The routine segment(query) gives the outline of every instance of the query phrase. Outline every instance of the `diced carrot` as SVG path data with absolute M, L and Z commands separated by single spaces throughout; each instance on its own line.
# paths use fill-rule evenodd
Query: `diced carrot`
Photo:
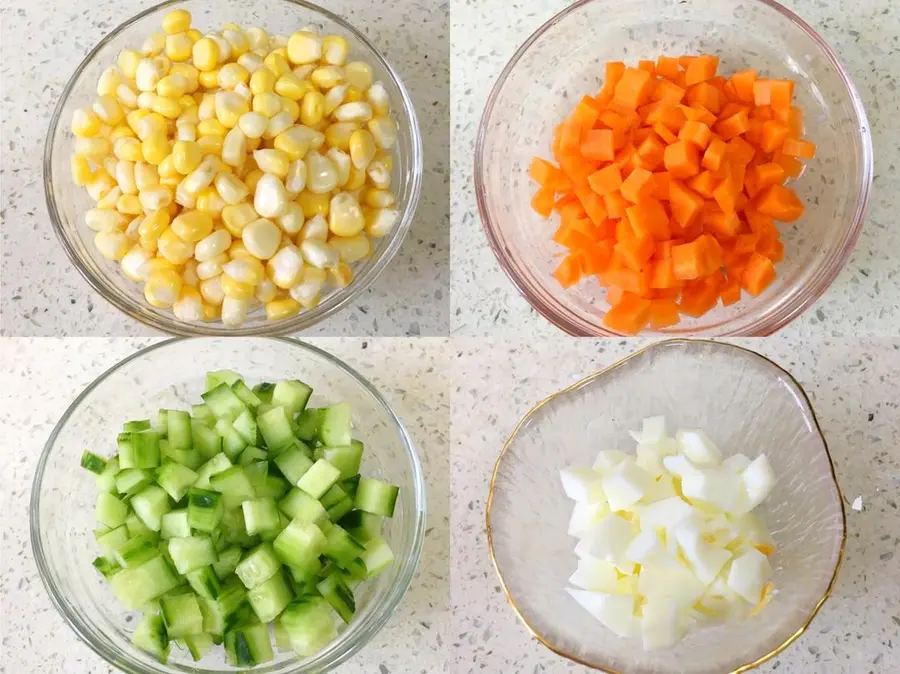
M 612 161 L 614 157 L 615 151 L 613 144 L 613 132 L 609 129 L 590 129 L 585 134 L 581 142 L 581 153 L 584 158 L 593 161 Z
M 721 246 L 709 235 L 704 235 L 692 242 L 673 247 L 671 253 L 674 273 L 677 278 L 683 280 L 695 279 L 707 276 L 722 266 Z
M 658 122 L 652 126 L 653 130 L 665 143 L 669 144 L 676 141 L 677 137 L 666 125 L 661 122 Z
M 679 304 L 679 308 L 680 312 L 693 317 L 697 317 L 701 316 L 713 308 L 717 304 L 718 298 L 719 285 L 717 281 L 706 279 L 700 279 L 684 288 Z
M 630 292 L 642 297 L 649 293 L 649 278 L 643 273 L 634 271 L 625 267 L 619 258 L 614 254 L 611 263 L 608 268 L 601 276 L 602 281 L 609 286 L 617 286 L 626 292 Z
M 721 210 L 725 213 L 733 213 L 736 209 L 736 200 L 744 181 L 738 181 L 731 176 L 719 183 L 713 191 L 713 197 Z
M 811 142 L 797 138 L 787 137 L 784 141 L 781 148 L 784 155 L 793 157 L 797 157 L 807 159 L 811 159 L 815 157 L 816 146 Z
M 774 110 L 782 109 L 786 110 L 790 110 L 793 94 L 794 86 L 794 82 L 790 80 L 769 80 L 769 103 Z
M 724 140 L 730 140 L 746 132 L 749 127 L 749 118 L 746 110 L 739 110 L 739 111 L 721 120 L 715 125 L 714 129 L 719 136 Z
M 691 143 L 679 140 L 669 145 L 666 149 L 664 155 L 664 164 L 667 170 L 671 173 L 673 177 L 682 179 L 690 177 L 698 173 L 700 166 L 700 160 L 699 153 L 696 146 Z
M 613 252 L 613 245 L 611 242 L 602 240 L 585 248 L 581 249 L 583 258 L 583 270 L 585 275 L 598 275 L 603 273 L 608 268 Z
M 661 56 L 657 59 L 656 70 L 658 75 L 669 80 L 671 80 L 678 75 L 679 69 L 678 59 L 673 57 L 665 56 Z
M 650 285 L 651 289 L 665 289 L 679 287 L 681 284 L 680 280 L 675 276 L 673 262 L 671 256 L 665 258 L 657 259 L 653 264 Z
M 762 131 L 762 136 L 760 145 L 763 150 L 770 153 L 780 149 L 782 145 L 789 135 L 790 131 L 787 125 L 776 120 L 768 120 L 763 124 Z
M 578 227 L 573 225 L 561 225 L 557 230 L 552 239 L 556 243 L 570 250 L 580 250 L 590 246 L 594 243 L 595 239 L 591 233 L 584 231 Z
M 704 201 L 703 197 L 687 187 L 678 180 L 672 180 L 670 187 L 670 204 L 672 217 L 681 227 L 687 227 L 691 225 L 700 213 L 704 205 Z
M 683 241 L 676 239 L 668 239 L 670 240 L 657 242 L 654 257 L 657 259 L 666 259 L 671 257 L 671 250 L 676 245 L 680 245 Z
M 786 176 L 784 169 L 781 165 L 773 162 L 760 164 L 750 167 L 745 182 L 745 188 L 749 196 L 753 197 L 760 191 L 771 185 L 778 184 L 783 184 Z
M 708 82 L 701 82 L 688 88 L 685 99 L 690 105 L 701 105 L 710 112 L 715 115 L 720 111 L 723 104 L 723 97 L 722 93 Z
M 652 197 L 647 197 L 626 210 L 631 226 L 637 236 L 649 236 L 656 240 L 665 240 L 671 237 L 671 230 L 669 226 L 669 217 L 660 201 Z
M 753 84 L 753 101 L 756 106 L 769 106 L 771 103 L 771 84 L 772 80 L 764 78 L 760 78 L 755 80 Z
M 655 76 L 656 74 L 656 65 L 655 61 L 649 60 L 641 60 L 638 64 L 638 68 L 646 71 L 650 73 Z
M 741 284 L 739 279 L 733 279 L 729 278 L 719 291 L 719 296 L 724 306 L 729 306 L 738 302 L 741 297 Z
M 773 217 L 778 220 L 791 223 L 801 217 L 804 211 L 803 205 L 792 189 L 779 185 L 771 185 L 759 193 L 754 200 L 755 207 L 759 212 Z
M 555 194 L 552 189 L 541 187 L 536 192 L 531 202 L 531 208 L 543 218 L 549 218 L 553 209 Z
M 636 110 L 640 106 L 647 102 L 652 88 L 651 84 L 653 76 L 649 72 L 635 68 L 627 68 L 615 87 L 614 101 L 619 104 L 632 110 Z
M 685 89 L 668 80 L 660 80 L 653 91 L 651 99 L 655 101 L 671 104 L 678 103 L 682 100 L 686 92 Z
M 532 161 L 529 170 L 529 176 L 540 185 L 545 187 L 551 185 L 555 177 L 559 172 L 558 168 L 549 162 L 541 158 L 535 157 Z
M 746 113 L 749 120 L 749 114 L 752 110 L 751 106 L 746 105 L 741 103 L 732 101 L 725 104 L 720 112 L 719 117 L 721 119 L 725 119 L 737 113 L 742 111 Z
M 634 237 L 635 234 L 628 218 L 622 217 L 616 222 L 615 229 L 615 240 L 617 241 Z
M 629 203 L 621 194 L 618 189 L 610 193 L 609 193 L 604 196 L 604 202 L 606 206 L 609 218 L 622 218 L 626 213 L 626 208 L 628 207 Z
M 681 112 L 685 120 L 702 122 L 708 126 L 711 126 L 716 123 L 717 119 L 712 113 L 701 105 L 698 104 L 694 105 L 679 105 L 677 109 Z
M 670 187 L 672 179 L 671 174 L 665 171 L 660 172 L 654 172 L 653 177 L 654 186 L 653 196 L 661 201 L 670 201 Z
M 580 186 L 587 185 L 589 176 L 596 171 L 596 166 L 579 155 L 574 154 L 572 155 L 563 155 L 559 157 L 560 166 L 567 178 L 576 186 Z
M 733 211 L 711 210 L 703 213 L 703 226 L 706 231 L 712 234 L 719 240 L 730 240 L 737 236 L 741 231 L 741 222 L 739 216 Z
M 704 170 L 691 178 L 685 183 L 687 187 L 696 192 L 706 199 L 713 198 L 713 192 L 720 181 L 708 170 Z
M 653 171 L 661 166 L 664 158 L 665 146 L 656 134 L 652 132 L 640 143 L 637 149 L 637 153 L 640 159 L 641 167 L 650 171 Z
M 689 86 L 712 79 L 715 76 L 719 61 L 719 58 L 711 55 L 701 55 L 691 60 L 685 70 L 685 82 Z
M 588 183 L 592 190 L 599 195 L 604 196 L 619 188 L 622 183 L 621 171 L 618 165 L 611 164 L 591 174 L 588 178 Z
M 727 144 L 718 137 L 714 137 L 710 142 L 704 153 L 702 161 L 702 166 L 711 171 L 717 171 L 721 169 L 727 150 Z
M 733 74 L 730 79 L 734 86 L 738 99 L 746 103 L 754 103 L 754 85 L 757 79 L 757 74 L 755 70 L 745 70 Z
M 742 167 L 746 167 L 752 160 L 756 154 L 756 149 L 741 137 L 736 137 L 727 142 L 727 146 L 726 153 L 728 157 Z
M 579 201 L 585 212 L 595 226 L 599 227 L 607 218 L 608 213 L 603 199 L 588 187 L 577 187 L 575 192 Z
M 611 61 L 606 63 L 605 70 L 605 74 L 604 89 L 612 93 L 627 68 L 624 62 L 617 62 Z
M 632 293 L 626 292 L 616 304 L 610 308 L 604 317 L 603 322 L 605 326 L 619 333 L 632 335 L 636 334 L 646 326 L 650 319 L 651 301 Z
M 709 126 L 702 122 L 688 119 L 682 127 L 678 135 L 678 139 L 695 144 L 700 150 L 704 150 L 708 145 L 712 136 Z
M 621 184 L 620 191 L 623 197 L 635 205 L 651 195 L 655 186 L 652 182 L 652 173 L 648 170 L 641 168 L 635 168 Z
M 675 325 L 680 322 L 680 316 L 677 303 L 671 299 L 656 299 L 651 300 L 650 315 L 650 327 L 655 330 L 661 329 Z
M 583 277 L 583 273 L 581 255 L 574 253 L 565 257 L 553 273 L 558 282 L 565 288 L 575 285 Z
M 770 259 L 758 253 L 753 253 L 750 257 L 747 263 L 741 278 L 741 284 L 744 289 L 753 296 L 757 296 L 762 293 L 765 288 L 769 286 L 775 277 L 775 270 L 774 265 Z
M 615 253 L 625 264 L 630 269 L 636 272 L 640 272 L 646 263 L 653 256 L 655 245 L 652 237 L 645 235 L 641 236 L 633 236 L 621 239 L 615 244 L 614 249 Z

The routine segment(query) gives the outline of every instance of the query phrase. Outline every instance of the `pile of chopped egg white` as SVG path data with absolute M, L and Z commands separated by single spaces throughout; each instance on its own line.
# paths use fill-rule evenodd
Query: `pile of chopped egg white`
M 726 458 L 701 429 L 678 430 L 674 437 L 667 435 L 665 417 L 644 418 L 641 431 L 629 433 L 637 441 L 636 456 L 617 450 L 601 450 L 592 467 L 573 467 L 560 472 L 564 490 L 576 503 L 567 533 L 579 539 L 575 549 L 579 565 L 568 581 L 578 589 L 567 588 L 567 592 L 596 619 L 620 637 L 641 637 L 645 651 L 677 645 L 692 629 L 744 619 L 760 610 L 773 595 L 772 570 L 768 558 L 776 549 L 763 521 L 751 512 L 768 496 L 776 479 L 764 453 L 752 460 L 741 453 Z

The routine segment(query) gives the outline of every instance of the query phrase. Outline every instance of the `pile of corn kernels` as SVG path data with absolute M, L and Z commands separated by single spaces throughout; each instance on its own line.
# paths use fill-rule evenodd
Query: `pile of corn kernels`
M 388 94 L 368 63 L 348 60 L 349 46 L 346 38 L 301 30 L 284 39 L 257 27 L 244 29 L 232 23 L 207 36 L 191 26 L 191 14 L 177 9 L 164 16 L 161 32 L 149 36 L 140 51 L 125 49 L 98 80 L 96 102 L 74 111 L 71 129 L 76 137 L 71 167 L 75 183 L 84 187 L 97 205 L 85 213 L 86 225 L 95 232 L 95 245 L 104 257 L 118 261 L 125 276 L 144 285 L 145 300 L 156 308 L 171 308 L 179 321 L 220 321 L 228 327 L 240 326 L 259 301 L 270 320 L 280 320 L 317 306 L 325 286 L 346 287 L 353 278 L 352 264 L 372 254 L 372 240 L 386 235 L 400 218 L 391 189 L 392 149 L 399 136 Z

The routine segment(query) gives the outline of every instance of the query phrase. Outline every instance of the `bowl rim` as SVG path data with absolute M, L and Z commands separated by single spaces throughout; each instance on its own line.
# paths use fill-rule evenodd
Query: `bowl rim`
M 89 51 L 66 82 L 51 116 L 45 140 L 42 162 L 42 178 L 46 204 L 54 232 L 69 260 L 92 289 L 106 301 L 133 319 L 168 334 L 186 336 L 272 336 L 285 335 L 307 329 L 328 318 L 357 299 L 381 275 L 398 252 L 410 229 L 420 200 L 424 171 L 424 152 L 420 126 L 412 99 L 399 74 L 369 39 L 363 33 L 337 14 L 306 0 L 275 0 L 303 8 L 334 22 L 370 51 L 374 59 L 385 71 L 400 93 L 400 103 L 409 123 L 410 147 L 410 197 L 398 224 L 388 236 L 388 244 L 375 262 L 345 288 L 336 289 L 312 310 L 303 311 L 293 317 L 277 321 L 265 321 L 253 326 L 230 328 L 215 322 L 183 322 L 171 315 L 157 316 L 150 309 L 116 288 L 109 273 L 95 275 L 84 261 L 69 237 L 77 237 L 74 229 L 64 225 L 57 204 L 52 177 L 55 133 L 60 125 L 63 110 L 80 75 L 110 41 L 135 23 L 170 6 L 183 5 L 185 0 L 165 0 L 134 15 L 110 31 Z
M 282 674 L 299 674 L 312 671 L 321 672 L 333 670 L 361 650 L 383 627 L 393 615 L 409 588 L 416 573 L 424 543 L 427 517 L 426 483 L 421 462 L 412 438 L 390 404 L 371 382 L 342 360 L 322 349 L 301 340 L 282 337 L 261 337 L 257 338 L 281 343 L 324 359 L 354 379 L 376 402 L 387 414 L 401 438 L 408 461 L 414 487 L 412 498 L 412 538 L 409 556 L 403 560 L 396 583 L 391 587 L 382 605 L 374 610 L 369 622 L 346 642 L 344 650 L 338 651 L 333 648 L 336 640 L 305 663 Z M 130 674 L 160 674 L 163 670 L 146 668 L 142 663 L 122 659 L 121 655 L 130 656 L 128 652 L 118 648 L 119 654 L 109 652 L 77 616 L 70 613 L 64 600 L 65 593 L 53 580 L 40 537 L 40 487 L 49 456 L 59 434 L 87 396 L 99 385 L 129 363 L 166 347 L 189 341 L 206 341 L 177 337 L 157 341 L 130 354 L 102 372 L 70 403 L 54 427 L 43 448 L 35 470 L 29 502 L 29 529 L 32 554 L 43 585 L 56 611 L 81 640 L 106 662 Z M 229 339 L 224 337 L 212 337 L 208 339 Z
M 546 397 L 533 406 L 520 420 L 503 446 L 492 471 L 485 511 L 485 523 L 490 557 L 507 602 L 515 614 L 531 635 L 545 647 L 564 658 L 605 674 L 627 674 L 585 660 L 556 645 L 529 623 L 510 592 L 502 573 L 494 551 L 491 516 L 495 485 L 502 462 L 519 432 L 539 409 L 553 400 L 570 392 L 621 367 L 631 360 L 658 349 L 681 344 L 714 345 L 718 348 L 739 351 L 757 358 L 776 368 L 795 386 L 810 413 L 815 431 L 820 437 L 829 466 L 832 482 L 836 490 L 840 506 L 842 527 L 841 542 L 831 578 L 824 594 L 816 603 L 802 625 L 774 649 L 755 659 L 731 670 L 726 674 L 740 674 L 756 668 L 766 661 L 782 652 L 805 632 L 825 602 L 833 593 L 844 559 L 847 536 L 847 527 L 845 501 L 836 473 L 833 460 L 810 398 L 798 380 L 782 366 L 766 356 L 749 348 L 730 343 L 704 339 L 672 338 L 653 342 Z
M 740 329 L 729 329 L 728 322 L 718 324 L 702 331 L 683 331 L 706 336 L 766 336 L 772 334 L 798 317 L 826 292 L 849 258 L 859 238 L 868 209 L 873 185 L 874 165 L 870 126 L 862 101 L 850 75 L 828 43 L 799 15 L 774 0 L 750 0 L 774 10 L 802 30 L 818 47 L 825 58 L 834 68 L 843 84 L 855 116 L 861 144 L 862 163 L 858 177 L 861 183 L 856 196 L 856 210 L 851 224 L 844 231 L 838 243 L 812 274 L 803 292 L 774 309 L 771 314 L 753 319 Z M 522 57 L 543 34 L 570 14 L 596 0 L 579 0 L 554 15 L 529 36 L 515 52 L 504 67 L 489 94 L 477 129 L 474 156 L 475 196 L 479 215 L 486 238 L 502 270 L 531 307 L 559 329 L 572 336 L 595 336 L 622 337 L 620 333 L 596 326 L 577 315 L 565 305 L 540 291 L 540 284 L 525 275 L 506 247 L 490 215 L 483 175 L 486 166 L 483 158 L 488 126 L 504 85 Z M 672 332 L 648 330 L 642 331 L 643 336 L 673 337 Z

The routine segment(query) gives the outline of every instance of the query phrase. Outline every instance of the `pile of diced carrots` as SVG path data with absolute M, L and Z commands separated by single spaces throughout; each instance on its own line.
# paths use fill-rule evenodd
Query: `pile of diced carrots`
M 716 306 L 720 299 L 725 306 L 740 301 L 742 289 L 756 297 L 775 279 L 775 264 L 785 257 L 776 221 L 791 222 L 802 216 L 805 207 L 785 182 L 800 175 L 803 166 L 800 160 L 814 157 L 816 146 L 803 138 L 803 111 L 792 104 L 794 82 L 760 77 L 755 70 L 744 70 L 725 77 L 717 75 L 718 56 L 696 55 L 641 61 L 635 69 L 617 61 L 606 63 L 605 83 L 597 96 L 584 96 L 566 120 L 556 128 L 552 150 L 556 164 L 535 157 L 529 174 L 539 185 L 531 205 L 545 219 L 558 212 L 561 222 L 552 240 L 569 250 L 553 274 L 561 285 L 569 287 L 593 275 L 606 287 L 610 308 L 603 321 L 611 331 L 633 335 L 648 326 L 657 330 L 679 323 L 682 314 L 697 318 Z

